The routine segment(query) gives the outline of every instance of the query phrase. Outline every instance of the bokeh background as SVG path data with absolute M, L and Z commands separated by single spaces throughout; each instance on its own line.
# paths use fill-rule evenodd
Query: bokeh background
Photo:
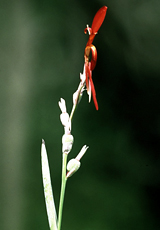
M 109 6 L 106 18 L 98 34 L 95 38 L 94 43 L 98 51 L 98 62 L 93 74 L 99 106 L 99 112 L 95 110 L 93 102 L 88 105 L 88 99 L 85 93 L 74 117 L 72 130 L 75 140 L 69 159 L 74 157 L 85 143 L 90 147 L 83 159 L 81 169 L 68 181 L 64 207 L 62 229 L 87 230 L 97 230 L 101 229 L 112 230 L 159 230 L 160 193 L 160 81 L 160 0 L 95 0 L 91 1 L 81 0 L 56 0 L 52 1 L 21 0 L 7 1 L 1 0 L 0 6 L 0 132 L 0 230 L 45 230 L 49 229 L 48 224 L 43 193 L 41 174 L 40 147 L 42 137 L 46 141 L 56 205 L 58 209 L 61 174 L 61 137 L 63 133 L 63 128 L 59 120 L 60 111 L 57 103 L 62 96 L 66 101 L 69 112 L 72 106 L 72 95 L 79 83 L 79 74 L 83 69 L 84 60 L 83 55 L 88 36 L 83 33 L 86 24 L 90 25 L 97 10 L 104 5 Z

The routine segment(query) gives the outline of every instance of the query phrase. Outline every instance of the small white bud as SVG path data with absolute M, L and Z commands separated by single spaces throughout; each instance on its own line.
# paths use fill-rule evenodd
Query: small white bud
M 80 73 L 80 78 L 82 82 L 83 83 L 84 83 L 86 79 L 85 70 L 85 65 L 84 63 L 83 74 Z
M 75 159 L 79 161 L 80 161 L 80 160 L 85 153 L 89 147 L 85 145 L 84 145 L 79 153 L 76 157 Z
M 66 113 L 67 112 L 65 100 L 64 100 L 62 97 L 58 103 L 60 108 L 62 112 L 62 113 Z
M 92 96 L 91 89 L 91 85 L 89 80 L 88 86 L 89 84 L 89 88 L 87 92 L 89 96 L 89 104 L 91 100 L 91 94 Z
M 81 164 L 78 160 L 74 159 L 72 159 L 68 162 L 67 166 L 68 174 L 67 172 L 67 177 L 69 177 L 75 173 L 79 168 Z
M 86 79 L 85 74 L 81 74 L 80 72 L 80 78 L 83 84 L 85 81 L 85 77 Z
M 62 138 L 62 152 L 67 154 L 71 151 L 74 139 L 72 135 L 70 134 L 64 134 Z
M 60 115 L 60 119 L 63 126 L 68 126 L 69 120 L 69 114 L 67 113 L 63 113 Z
M 67 166 L 67 170 L 70 171 L 74 169 L 76 172 L 78 170 L 80 166 L 80 162 L 79 161 L 75 159 L 71 159 L 68 163 Z

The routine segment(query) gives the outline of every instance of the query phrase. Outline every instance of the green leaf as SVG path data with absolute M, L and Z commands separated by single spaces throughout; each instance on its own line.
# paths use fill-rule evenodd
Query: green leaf
M 49 224 L 51 230 L 57 230 L 57 217 L 55 205 L 54 200 L 51 183 L 50 174 L 49 166 L 48 161 L 46 149 L 44 140 L 42 140 L 41 152 L 42 168 L 42 173 L 43 181 L 44 191 L 46 206 L 48 218 Z

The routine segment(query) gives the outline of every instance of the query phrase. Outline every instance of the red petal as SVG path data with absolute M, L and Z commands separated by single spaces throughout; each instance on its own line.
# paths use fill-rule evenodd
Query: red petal
M 93 70 L 95 68 L 97 60 L 97 51 L 95 46 L 93 45 L 91 45 L 90 48 L 92 52 L 91 65 L 91 70 Z
M 89 38 L 87 43 L 86 46 L 90 46 L 92 43 L 96 34 L 93 34 L 89 35 Z
M 96 93 L 95 89 L 92 78 L 91 73 L 90 71 L 89 73 L 89 79 L 91 86 L 92 95 L 95 106 L 96 110 L 98 110 L 98 103 L 96 97 Z
M 104 20 L 106 15 L 107 8 L 108 7 L 105 6 L 101 7 L 95 15 L 93 20 L 91 28 L 92 28 L 92 33 L 95 34 L 97 33 L 102 24 Z
M 96 98 L 96 94 L 94 86 L 92 79 L 90 82 L 91 84 L 91 88 L 93 99 L 95 106 L 96 110 L 98 110 L 98 103 Z

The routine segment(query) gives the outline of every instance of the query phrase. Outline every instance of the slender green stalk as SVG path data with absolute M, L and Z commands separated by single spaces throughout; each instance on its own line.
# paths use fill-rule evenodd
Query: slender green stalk
M 63 153 L 62 169 L 62 176 L 61 189 L 60 200 L 59 207 L 58 222 L 58 230 L 62 229 L 61 228 L 62 215 L 63 207 L 64 199 L 66 184 L 67 180 L 66 175 L 66 170 L 67 158 L 67 154 L 65 153 Z
M 70 116 L 70 120 L 72 120 L 74 114 L 77 104 L 74 104 L 72 108 L 71 115 Z

